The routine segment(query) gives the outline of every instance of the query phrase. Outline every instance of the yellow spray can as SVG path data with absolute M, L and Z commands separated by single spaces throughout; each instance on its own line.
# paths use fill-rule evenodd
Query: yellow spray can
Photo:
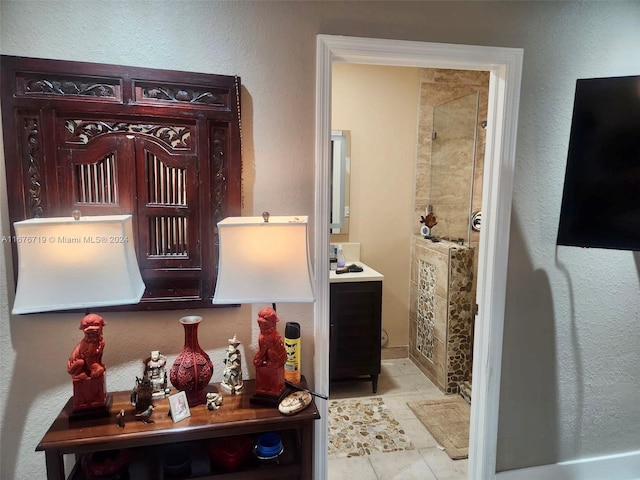
M 293 383 L 298 383 L 301 381 L 300 364 L 301 345 L 300 332 L 300 325 L 296 322 L 287 322 L 285 329 L 285 337 L 284 342 L 287 355 L 287 359 L 284 368 L 285 379 Z

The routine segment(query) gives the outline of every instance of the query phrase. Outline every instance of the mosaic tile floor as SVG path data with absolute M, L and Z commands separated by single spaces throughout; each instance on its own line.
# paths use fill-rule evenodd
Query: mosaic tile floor
M 334 400 L 329 403 L 329 418 L 328 422 L 329 432 L 329 458 L 351 457 L 369 455 L 375 452 L 394 452 L 404 450 L 414 450 L 414 446 L 398 421 L 384 403 L 381 397 L 345 400 Z
M 467 460 L 452 460 L 442 449 L 421 422 L 409 408 L 407 402 L 439 398 L 443 395 L 408 358 L 382 360 L 382 369 L 376 395 L 371 392 L 371 382 L 342 382 L 331 385 L 329 406 L 335 400 L 370 400 L 380 397 L 392 417 L 400 424 L 398 428 L 403 430 L 414 448 L 385 452 L 372 449 L 370 454 L 350 456 L 330 450 L 335 447 L 329 446 L 328 480 L 467 480 Z M 330 409 L 328 420 L 330 430 L 334 415 Z

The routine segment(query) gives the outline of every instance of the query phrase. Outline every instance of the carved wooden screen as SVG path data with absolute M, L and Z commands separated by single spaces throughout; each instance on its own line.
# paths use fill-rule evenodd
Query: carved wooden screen
M 215 284 L 218 247 L 216 223 L 227 216 L 240 214 L 240 177 L 239 78 L 235 77 L 126 67 L 120 66 L 2 56 L 2 109 L 10 222 L 35 217 L 68 216 L 76 208 L 84 215 L 133 213 L 136 251 L 146 288 L 141 304 L 126 309 L 154 309 L 210 307 Z

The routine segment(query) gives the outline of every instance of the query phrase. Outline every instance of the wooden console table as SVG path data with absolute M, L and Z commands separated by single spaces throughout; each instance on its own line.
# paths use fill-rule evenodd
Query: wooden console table
M 72 408 L 72 398 L 67 403 L 44 436 L 35 450 L 45 452 L 48 480 L 87 480 L 80 465 L 84 455 L 99 451 L 128 449 L 130 453 L 129 478 L 139 480 L 155 480 L 169 478 L 163 471 L 162 461 L 163 449 L 184 442 L 192 453 L 191 474 L 175 478 L 207 480 L 232 479 L 312 479 L 313 421 L 320 418 L 315 402 L 294 416 L 284 416 L 275 408 L 252 405 L 249 400 L 254 391 L 254 380 L 247 380 L 241 394 L 232 395 L 222 392 L 225 401 L 219 410 L 209 411 L 204 404 L 191 408 L 191 416 L 175 424 L 168 415 L 169 404 L 167 398 L 153 402 L 155 407 L 151 417 L 154 423 L 145 423 L 134 418 L 134 409 L 130 403 L 130 392 L 119 392 L 111 393 L 113 400 L 108 418 L 68 421 Z M 209 458 L 210 439 L 240 435 L 257 435 L 264 432 L 278 432 L 282 437 L 285 449 L 277 465 L 261 465 L 253 455 L 237 470 L 227 471 L 211 462 Z M 63 454 L 75 454 L 76 462 L 70 473 L 66 476 L 63 458 Z M 116 415 L 121 409 L 125 411 L 125 428 L 118 427 Z M 221 392 L 218 384 L 210 384 L 209 391 Z

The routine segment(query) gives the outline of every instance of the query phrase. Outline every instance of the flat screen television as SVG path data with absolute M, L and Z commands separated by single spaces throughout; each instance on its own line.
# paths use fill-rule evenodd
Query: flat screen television
M 584 79 L 577 79 L 557 242 L 561 245 L 640 251 L 640 75 L 620 77 Z

